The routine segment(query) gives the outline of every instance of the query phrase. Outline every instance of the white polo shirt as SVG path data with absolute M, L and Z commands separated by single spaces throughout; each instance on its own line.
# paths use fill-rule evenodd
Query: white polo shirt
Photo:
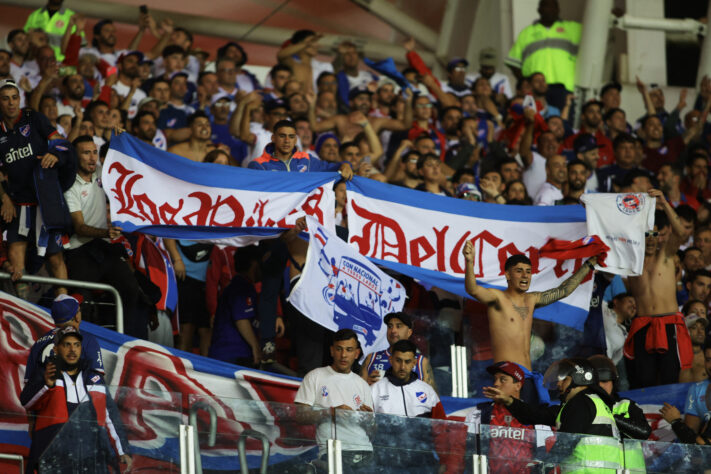
M 97 228 L 108 229 L 107 217 L 106 196 L 100 184 L 100 170 L 98 170 L 93 174 L 90 182 L 85 181 L 78 173 L 76 176 L 75 182 L 70 189 L 65 192 L 64 195 L 70 213 L 81 211 L 85 224 Z M 77 234 L 73 234 L 70 239 L 70 249 L 75 249 L 92 240 L 92 237 L 78 236 Z

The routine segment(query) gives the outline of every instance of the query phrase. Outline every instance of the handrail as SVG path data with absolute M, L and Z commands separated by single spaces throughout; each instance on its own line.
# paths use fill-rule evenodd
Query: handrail
M 246 453 L 246 438 L 251 437 L 261 440 L 262 444 L 262 454 L 260 470 L 260 474 L 266 474 L 268 467 L 268 461 L 270 449 L 270 444 L 267 436 L 260 432 L 252 429 L 246 429 L 239 435 L 238 445 L 238 449 L 241 473 L 244 474 L 248 473 L 249 471 Z
M 198 439 L 197 411 L 201 409 L 207 411 L 210 417 L 209 433 L 208 446 L 213 447 L 216 441 L 217 423 L 217 418 L 215 409 L 210 405 L 199 400 L 190 407 L 189 418 L 189 425 L 194 428 L 194 434 L 195 438 L 194 445 L 196 465 L 196 474 L 202 474 L 202 463 L 200 455 L 200 449 Z
M 116 331 L 120 333 L 124 332 L 123 306 L 119 292 L 112 286 L 107 284 L 83 281 L 67 279 L 62 279 L 32 275 L 24 275 L 16 281 L 22 282 L 35 283 L 43 283 L 52 285 L 74 287 L 95 290 L 100 290 L 109 291 L 114 297 L 116 304 Z M 11 279 L 11 274 L 4 272 L 0 272 L 0 279 Z

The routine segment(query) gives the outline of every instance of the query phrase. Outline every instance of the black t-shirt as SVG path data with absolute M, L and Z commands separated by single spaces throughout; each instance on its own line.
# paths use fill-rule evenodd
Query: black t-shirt
M 0 122 L 0 168 L 7 178 L 5 188 L 15 204 L 35 204 L 37 200 L 33 176 L 33 172 L 37 157 L 46 154 L 48 150 L 48 140 L 61 137 L 46 117 L 42 114 L 28 109 L 24 109 L 12 129 L 8 129 L 4 122 Z

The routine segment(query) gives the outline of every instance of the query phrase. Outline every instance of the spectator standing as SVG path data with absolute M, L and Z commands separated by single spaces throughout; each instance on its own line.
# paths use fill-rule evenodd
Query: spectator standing
M 262 357 L 260 345 L 253 326 L 255 321 L 258 295 L 254 284 L 260 280 L 260 253 L 258 247 L 252 245 L 237 249 L 234 255 L 234 268 L 236 273 L 230 284 L 225 288 L 219 300 L 214 318 L 212 337 L 208 357 L 239 365 L 258 368 Z
M 360 356 L 361 351 L 355 332 L 350 329 L 341 329 L 335 333 L 330 351 L 333 361 L 331 365 L 315 369 L 306 374 L 296 394 L 294 404 L 320 408 L 333 408 L 341 410 L 372 412 L 373 401 L 370 386 L 360 377 L 351 371 L 353 364 Z M 350 417 L 346 422 L 339 422 L 339 439 L 343 440 L 342 447 L 343 452 L 342 457 L 345 472 L 367 469 L 373 465 L 373 456 L 372 447 L 366 430 L 358 424 L 350 421 Z M 319 455 L 322 460 L 326 458 L 326 441 L 331 438 L 332 417 L 317 419 L 316 440 L 319 447 Z
M 593 135 L 599 147 L 599 159 L 597 165 L 599 167 L 610 165 L 616 162 L 615 159 L 616 147 L 613 147 L 613 143 L 605 134 L 603 129 L 602 114 L 602 102 L 595 100 L 591 100 L 583 104 L 581 111 L 581 125 L 580 129 L 577 133 L 566 138 L 563 144 L 563 148 L 567 150 L 574 148 L 574 144 L 579 135 L 585 133 Z
M 637 303 L 638 315 L 633 319 L 629 334 L 625 342 L 624 351 L 631 388 L 638 388 L 661 384 L 677 383 L 680 370 L 691 367 L 693 356 L 689 334 L 678 307 L 676 296 L 676 270 L 673 257 L 683 240 L 685 232 L 677 214 L 659 190 L 651 190 L 647 195 L 656 199 L 663 211 L 656 211 L 654 229 L 645 234 L 644 270 L 642 275 L 628 278 L 629 288 Z M 659 233 L 671 224 L 672 232 L 663 246 L 659 244 Z
M 56 189 L 58 184 L 67 187 L 74 178 L 74 169 L 69 145 L 51 125 L 45 116 L 29 109 L 20 109 L 20 92 L 13 80 L 0 81 L 0 156 L 2 160 L 2 171 L 6 179 L 4 186 L 0 186 L 1 213 L 8 246 L 8 254 L 13 281 L 19 279 L 25 271 L 25 259 L 28 242 L 38 241 L 38 255 L 47 255 L 48 271 L 56 278 L 67 279 L 67 269 L 62 255 L 63 239 L 61 231 L 50 231 L 46 241 L 39 240 L 42 229 L 37 227 L 36 220 L 38 201 L 36 184 L 42 181 L 34 179 L 35 170 L 53 168 L 58 170 L 57 177 L 51 178 L 49 185 Z M 46 202 L 47 207 L 61 216 L 65 211 L 62 195 L 58 194 L 52 202 Z M 27 284 L 19 284 L 17 288 L 21 297 L 26 297 Z M 60 288 L 58 292 L 67 292 Z
M 535 72 L 539 72 L 544 75 L 549 85 L 549 102 L 554 106 L 561 109 L 565 106 L 566 94 L 574 92 L 577 55 L 581 34 L 581 24 L 573 21 L 562 21 L 559 17 L 559 6 L 557 0 L 540 0 L 538 8 L 539 20 L 522 30 L 509 52 L 505 62 L 511 69 L 517 79 L 524 77 L 529 77 Z
M 124 259 L 125 253 L 123 245 L 109 243 L 107 239 L 114 240 L 121 236 L 121 228 L 107 225 L 106 196 L 99 183 L 100 176 L 97 168 L 98 152 L 96 145 L 91 137 L 85 135 L 77 138 L 74 142 L 78 157 L 78 169 L 74 184 L 64 195 L 71 216 L 74 232 L 70 240 L 70 249 L 67 253 L 67 268 L 72 279 L 108 283 L 118 290 L 123 303 L 126 334 L 143 339 L 147 338 L 147 320 L 137 312 L 137 307 L 140 291 L 132 270 Z M 92 294 L 87 290 L 79 290 L 86 300 Z
M 382 376 L 391 366 L 390 360 L 396 343 L 403 340 L 409 340 L 412 334 L 412 329 L 413 323 L 412 318 L 406 313 L 401 312 L 397 313 L 390 313 L 384 317 L 384 321 L 387 327 L 386 337 L 390 345 L 389 349 L 375 352 L 367 355 L 363 362 L 361 370 L 361 377 L 371 385 L 381 380 Z M 434 375 L 428 358 L 416 350 L 415 359 L 415 363 L 412 369 L 418 378 L 434 388 L 435 386 Z
M 417 347 L 409 340 L 400 340 L 393 345 L 390 360 L 391 367 L 387 369 L 383 378 L 371 387 L 375 413 L 382 413 L 392 415 L 438 419 L 447 419 L 439 398 L 433 387 L 419 379 L 413 370 L 417 360 Z M 437 463 L 427 442 L 424 446 L 417 446 L 410 442 L 405 442 L 409 449 L 389 451 L 379 450 L 375 455 L 379 466 L 388 466 L 388 471 L 408 473 L 421 472 L 431 472 L 437 468 Z M 381 443 L 391 443 L 403 427 L 396 425 L 382 424 L 377 431 L 376 442 L 378 438 L 385 440 Z M 415 441 L 422 438 L 430 442 L 430 436 L 412 436 Z M 437 432 L 437 425 L 433 424 L 433 431 Z M 421 451 L 414 451 L 419 447 Z
M 489 82 L 493 91 L 496 95 L 496 103 L 500 105 L 505 104 L 506 100 L 511 99 L 513 96 L 509 79 L 507 75 L 496 71 L 496 67 L 498 63 L 498 51 L 494 48 L 489 47 L 479 51 L 479 73 L 466 78 L 471 85 L 479 76 L 486 78 Z
M 37 371 L 24 387 L 19 399 L 25 408 L 36 413 L 37 418 L 32 430 L 28 472 L 33 472 L 41 459 L 58 472 L 82 471 L 94 473 L 97 468 L 106 470 L 110 464 L 118 471 L 117 456 L 130 472 L 132 460 L 128 450 L 128 445 L 119 414 L 104 383 L 103 377 L 90 369 L 86 360 L 81 358 L 83 336 L 73 327 L 69 326 L 57 331 L 54 344 L 57 356 L 55 360 L 48 361 L 43 370 Z M 74 419 L 83 422 L 70 424 L 70 416 L 79 412 Z M 112 447 L 115 453 L 109 452 Z
M 656 175 L 658 180 L 660 189 L 664 192 L 665 196 L 674 208 L 678 207 L 679 205 L 686 204 L 697 210 L 700 204 L 694 196 L 685 194 L 681 190 L 681 184 L 683 176 L 683 171 L 672 164 L 666 163 L 660 166 Z
M 24 27 L 25 32 L 35 29 L 40 29 L 47 33 L 48 40 L 50 45 L 54 51 L 59 62 L 63 61 L 64 57 L 62 50 L 62 39 L 67 28 L 70 23 L 70 19 L 75 13 L 73 10 L 63 7 L 63 0 L 48 0 L 47 4 L 43 7 L 33 11 L 29 16 Z
M 543 206 L 549 206 L 554 205 L 556 201 L 564 199 L 563 188 L 567 181 L 567 175 L 566 158 L 561 155 L 555 155 L 546 161 L 546 181 L 539 190 L 534 200 L 534 205 Z

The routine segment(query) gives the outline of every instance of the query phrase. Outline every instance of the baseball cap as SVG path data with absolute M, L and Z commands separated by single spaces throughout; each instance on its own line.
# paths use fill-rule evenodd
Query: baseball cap
M 137 109 L 139 110 L 145 105 L 151 102 L 157 102 L 157 99 L 150 96 L 147 96 L 142 99 L 139 101 Z
M 686 323 L 687 328 L 689 328 L 694 325 L 697 321 L 701 320 L 704 326 L 704 327 L 708 327 L 709 323 L 709 322 L 706 318 L 692 313 L 684 317 L 685 325 Z
M 68 326 L 60 329 L 55 335 L 54 344 L 57 345 L 66 337 L 71 336 L 77 337 L 80 341 L 83 340 L 83 337 L 79 331 L 72 326 Z
M 573 144 L 573 148 L 575 153 L 584 153 L 591 150 L 602 147 L 602 145 L 598 145 L 597 141 L 593 135 L 585 133 L 578 135 L 575 139 Z
M 510 376 L 514 379 L 514 381 L 523 383 L 525 378 L 523 371 L 518 365 L 512 362 L 506 361 L 500 361 L 486 368 L 487 372 L 493 375 L 498 372 L 501 372 Z
M 18 90 L 19 93 L 20 89 L 19 88 L 13 79 L 3 79 L 5 80 L 0 80 L 0 89 L 2 89 L 6 87 L 12 87 Z
M 348 96 L 349 101 L 352 100 L 356 97 L 361 94 L 365 94 L 372 95 L 372 92 L 364 85 L 359 85 L 361 86 L 357 86 L 350 89 Z
M 413 324 L 411 317 L 407 314 L 403 312 L 396 312 L 387 314 L 384 318 L 384 321 L 386 325 L 393 319 L 398 319 L 404 324 L 411 329 Z
M 169 78 L 169 81 L 172 81 L 174 78 L 182 76 L 188 79 L 189 76 L 188 76 L 187 72 L 183 71 L 176 71 L 172 73 Z
M 466 59 L 459 57 L 455 57 L 450 60 L 447 65 L 447 71 L 450 72 L 458 65 L 463 63 L 464 67 L 469 67 L 469 63 Z
M 64 115 L 68 115 L 73 118 L 75 115 L 74 109 L 71 106 L 62 104 L 63 103 L 58 103 L 57 105 L 58 113 L 58 117 L 60 117 Z
M 463 198 L 467 194 L 473 194 L 478 196 L 478 201 L 482 199 L 481 193 L 473 183 L 468 183 L 464 182 L 466 183 L 461 183 L 457 186 L 456 190 L 456 194 L 457 198 Z
M 232 97 L 228 94 L 224 92 L 220 92 L 212 96 L 211 101 L 211 105 L 213 105 L 219 101 L 222 100 L 232 101 Z
M 74 318 L 78 311 L 80 303 L 77 298 L 66 294 L 60 294 L 53 302 L 51 309 L 51 314 L 55 324 L 56 325 L 64 324 Z
M 126 51 L 120 54 L 119 59 L 118 57 L 117 63 L 119 63 L 125 58 L 131 56 L 136 56 L 138 60 L 139 64 L 143 59 L 144 55 L 142 52 L 135 50 L 131 51 Z
M 622 88 L 621 84 L 615 81 L 613 81 L 606 84 L 601 88 L 600 93 L 601 98 L 608 90 L 613 89 L 617 89 L 619 93 L 622 89 Z
M 491 47 L 484 48 L 480 51 L 479 58 L 479 62 L 480 66 L 495 67 L 497 63 L 497 58 L 498 54 L 496 49 Z
M 271 100 L 264 102 L 263 107 L 264 105 L 264 110 L 267 114 L 278 108 L 283 108 L 288 110 L 288 107 L 284 100 L 280 99 L 273 99 L 275 100 Z

